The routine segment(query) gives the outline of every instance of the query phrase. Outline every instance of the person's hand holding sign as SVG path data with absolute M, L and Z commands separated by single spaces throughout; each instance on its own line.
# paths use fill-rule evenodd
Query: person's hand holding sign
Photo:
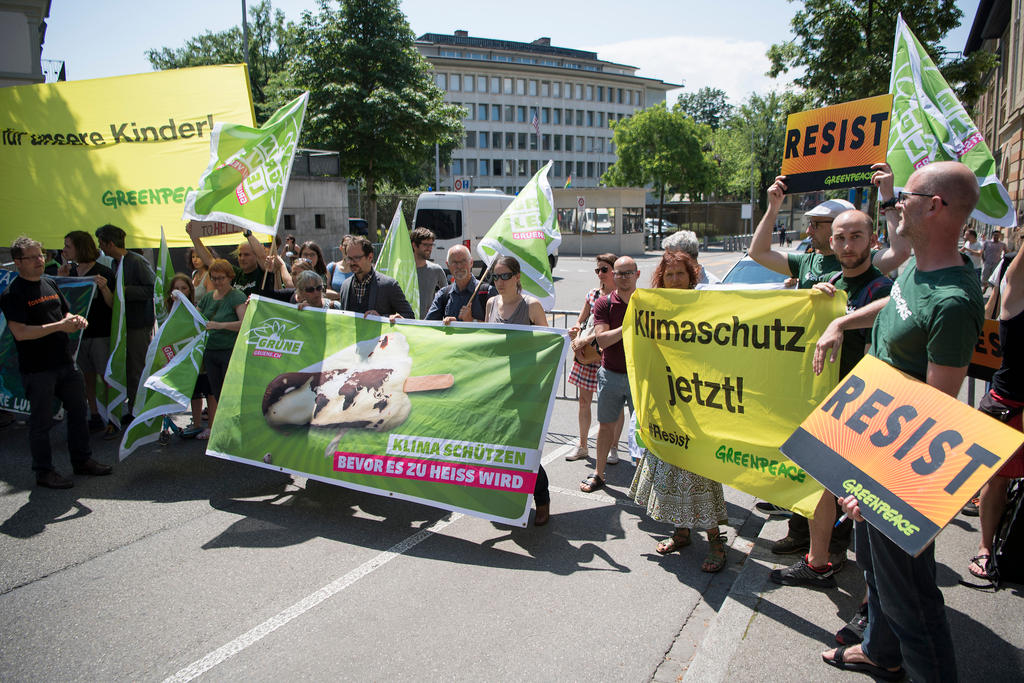
M 891 168 L 886 162 L 873 164 L 871 168 L 874 172 L 871 178 L 870 182 L 878 188 L 879 192 L 879 200 L 886 201 L 894 196 L 894 176 Z
M 852 496 L 841 497 L 837 498 L 838 502 L 843 509 L 846 516 L 851 519 L 857 522 L 861 522 L 865 521 L 863 516 L 860 513 L 860 507 L 858 499 L 851 495 Z
M 812 367 L 815 375 L 820 375 L 824 368 L 824 360 L 827 353 L 830 363 L 836 363 L 843 339 L 843 331 L 839 323 L 840 318 L 832 321 L 823 333 L 816 344 Z M 824 293 L 831 297 L 835 296 L 836 288 L 833 284 L 826 282 L 818 282 L 812 288 Z
M 769 205 L 777 212 L 781 206 L 787 189 L 785 181 L 786 176 L 777 176 L 772 185 L 768 188 L 767 193 Z

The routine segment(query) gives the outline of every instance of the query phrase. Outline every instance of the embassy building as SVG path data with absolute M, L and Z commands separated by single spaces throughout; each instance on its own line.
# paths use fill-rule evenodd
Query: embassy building
M 416 47 L 433 66 L 435 82 L 445 93 L 446 101 L 464 107 L 466 136 L 463 145 L 454 151 L 450 165 L 441 169 L 439 190 L 467 190 L 478 187 L 494 187 L 514 195 L 546 161 L 554 161 L 549 177 L 553 187 L 562 187 L 571 179 L 571 187 L 597 187 L 604 172 L 616 161 L 610 122 L 619 120 L 642 108 L 665 101 L 665 92 L 681 86 L 634 75 L 638 68 L 600 60 L 594 52 L 552 46 L 549 37 L 527 43 L 470 37 L 466 31 L 457 31 L 452 35 L 428 33 L 417 38 Z

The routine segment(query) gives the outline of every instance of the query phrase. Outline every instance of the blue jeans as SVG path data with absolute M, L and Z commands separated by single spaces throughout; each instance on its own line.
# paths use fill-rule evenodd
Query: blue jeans
M 82 463 L 91 457 L 90 435 L 87 424 L 88 410 L 85 394 L 85 386 L 82 373 L 72 364 L 63 364 L 42 372 L 22 373 L 22 380 L 26 395 L 30 403 L 29 432 L 29 442 L 32 459 L 32 469 L 38 473 L 53 469 L 52 455 L 49 433 L 53 423 L 53 402 L 55 398 L 62 403 L 66 414 L 67 438 L 68 449 L 72 463 Z
M 888 668 L 904 665 L 910 679 L 916 681 L 956 681 L 957 675 L 954 648 L 941 592 L 937 586 L 934 544 L 930 544 L 917 558 L 912 557 L 866 522 L 857 522 L 856 527 L 856 553 L 858 565 L 863 569 L 868 589 L 868 624 L 862 644 L 863 653 L 877 665 Z

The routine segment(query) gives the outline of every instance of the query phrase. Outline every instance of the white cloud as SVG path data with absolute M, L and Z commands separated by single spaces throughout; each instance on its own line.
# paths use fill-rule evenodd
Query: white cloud
M 781 90 L 790 84 L 786 74 L 775 80 L 765 75 L 770 65 L 766 53 L 771 44 L 758 41 L 745 41 L 721 37 L 681 35 L 621 42 L 586 48 L 597 52 L 599 59 L 638 67 L 637 75 L 660 79 L 669 83 L 684 84 L 685 88 L 668 91 L 667 100 L 671 105 L 682 92 L 694 92 L 705 86 L 723 89 L 733 104 L 739 104 L 753 92 L 764 93 L 774 89 Z

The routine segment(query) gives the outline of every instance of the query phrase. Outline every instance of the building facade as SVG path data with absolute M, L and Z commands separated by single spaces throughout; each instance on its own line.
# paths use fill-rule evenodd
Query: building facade
M 45 34 L 46 25 L 45 21 L 50 11 L 50 0 L 20 0 L 16 2 L 0 2 L 0 87 L 41 83 L 45 80 L 41 64 L 41 52 Z
M 603 174 L 616 159 L 610 124 L 640 109 L 664 101 L 666 91 L 680 86 L 634 75 L 637 68 L 600 60 L 594 52 L 552 46 L 548 37 L 528 43 L 470 37 L 464 30 L 451 35 L 427 33 L 417 39 L 416 47 L 433 66 L 436 84 L 445 92 L 446 101 L 464 106 L 466 135 L 463 145 L 454 151 L 450 165 L 441 168 L 439 190 L 493 187 L 514 195 L 548 159 L 555 162 L 549 176 L 552 186 L 597 187 Z
M 976 121 L 996 160 L 997 175 L 1004 184 L 1017 211 L 1017 226 L 1024 224 L 1024 29 L 1021 2 L 1007 0 L 981 0 L 964 51 L 965 55 L 980 50 L 991 52 L 998 56 L 1000 64 L 985 76 L 988 86 L 976 106 Z M 980 232 L 991 233 L 991 226 L 978 226 Z

